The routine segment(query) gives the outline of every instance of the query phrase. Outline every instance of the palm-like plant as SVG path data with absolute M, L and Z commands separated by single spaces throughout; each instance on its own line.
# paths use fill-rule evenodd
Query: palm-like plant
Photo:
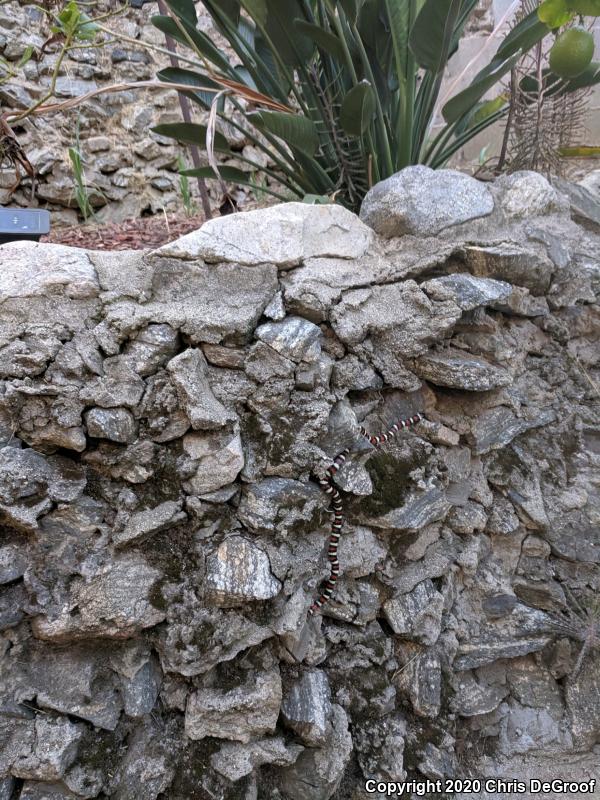
M 269 157 L 270 168 L 235 154 L 249 169 L 266 173 L 282 187 L 270 193 L 282 198 L 326 195 L 356 210 L 370 185 L 413 163 L 442 167 L 459 148 L 506 113 L 508 97 L 504 94 L 486 103 L 482 98 L 515 64 L 523 54 L 550 32 L 535 12 L 524 18 L 507 36 L 490 63 L 474 78 L 470 86 L 450 99 L 443 109 L 445 124 L 434 138 L 431 134 L 432 122 L 437 109 L 441 84 L 448 61 L 457 50 L 464 28 L 478 0 L 203 0 L 217 30 L 224 36 L 239 62 L 233 65 L 207 34 L 199 30 L 193 0 L 166 0 L 170 13 L 152 18 L 155 26 L 195 52 L 193 58 L 184 59 L 196 69 L 165 69 L 158 75 L 161 80 L 190 85 L 189 97 L 210 113 L 208 125 L 179 123 L 157 126 L 155 132 L 186 142 L 208 146 L 210 167 L 188 170 L 187 174 L 249 184 L 248 173 L 236 168 L 218 167 L 212 151 L 230 152 L 226 139 L 213 129 L 217 118 L 223 118 Z

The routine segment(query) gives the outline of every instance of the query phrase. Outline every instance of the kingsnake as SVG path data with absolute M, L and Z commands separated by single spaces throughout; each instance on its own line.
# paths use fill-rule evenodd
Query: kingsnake
M 325 493 L 331 497 L 333 517 L 328 546 L 328 558 L 330 565 L 330 574 L 319 596 L 310 607 L 309 614 L 314 615 L 330 600 L 339 576 L 340 566 L 338 558 L 338 547 L 344 520 L 342 501 L 341 495 L 334 483 L 334 477 L 346 460 L 350 451 L 348 447 L 337 455 L 322 477 L 318 478 L 319 484 Z M 377 436 L 371 434 L 361 425 L 358 430 L 361 436 L 365 438 L 375 447 L 385 443 L 396 435 L 399 431 L 421 422 L 424 418 L 422 414 L 417 413 L 410 418 L 402 419 L 395 423 L 384 433 Z

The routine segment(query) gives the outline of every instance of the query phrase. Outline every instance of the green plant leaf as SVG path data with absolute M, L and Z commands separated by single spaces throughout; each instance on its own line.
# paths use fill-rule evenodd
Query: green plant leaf
M 235 26 L 237 26 L 240 18 L 241 5 L 240 0 L 213 0 L 214 5 L 227 17 L 232 21 Z
M 248 173 L 238 168 L 224 165 L 219 165 L 219 173 L 222 179 L 229 182 L 244 183 L 248 180 Z M 206 167 L 183 169 L 180 174 L 187 177 L 196 177 L 216 179 L 215 171 L 210 167 Z
M 376 101 L 373 89 L 367 81 L 362 81 L 350 90 L 344 97 L 340 111 L 339 122 L 344 131 L 351 136 L 360 136 L 367 130 L 376 110 Z
M 507 93 L 501 93 L 496 98 L 486 101 L 481 101 L 474 106 L 471 112 L 465 115 L 456 126 L 455 135 L 459 135 L 477 126 L 485 120 L 503 108 L 507 103 L 509 98 Z
M 573 15 L 573 11 L 570 10 L 566 0 L 544 0 L 537 10 L 539 19 L 547 25 L 551 29 L 559 28 L 569 22 Z
M 181 19 L 181 24 L 200 54 L 225 73 L 233 77 L 231 68 L 228 60 L 216 46 L 211 41 L 207 35 L 197 30 Z M 151 23 L 162 32 L 170 36 L 186 47 L 190 47 L 190 42 L 173 19 L 168 16 L 157 15 L 151 17 Z
M 278 55 L 286 65 L 295 66 L 304 66 L 311 58 L 314 51 L 314 45 L 312 39 L 299 32 L 295 25 L 295 20 L 304 18 L 302 8 L 298 0 L 266 0 L 268 12 L 265 33 L 270 40 Z
M 158 72 L 157 77 L 161 82 L 187 84 L 191 87 L 214 87 L 214 92 L 210 91 L 200 90 L 184 92 L 191 99 L 203 108 L 209 110 L 215 95 L 222 87 L 213 82 L 211 79 L 197 72 L 177 67 L 168 67 Z
M 150 129 L 154 133 L 168 138 L 172 138 L 182 143 L 195 145 L 202 148 L 206 148 L 206 140 L 207 126 L 195 123 L 184 123 L 170 123 L 160 124 Z M 225 137 L 219 132 L 215 130 L 214 139 L 214 147 L 215 151 L 230 153 L 230 147 Z
M 221 180 L 232 183 L 248 186 L 256 190 L 273 196 L 282 201 L 288 200 L 289 198 L 263 186 L 257 184 L 249 180 L 249 174 L 235 167 L 220 165 L 218 169 Z M 196 177 L 215 180 L 217 177 L 211 167 L 196 168 L 188 169 L 179 174 L 190 177 Z
M 426 0 L 410 32 L 410 47 L 419 65 L 437 74 L 445 67 L 455 27 L 461 7 L 461 0 Z
M 165 0 L 166 4 L 171 11 L 179 18 L 186 21 L 194 27 L 196 27 L 198 21 L 195 6 L 193 0 Z
M 494 57 L 494 61 L 506 59 L 510 57 L 519 51 L 526 52 L 545 37 L 549 32 L 547 26 L 539 19 L 537 11 L 534 10 L 520 21 L 506 36 L 497 51 Z
M 241 0 L 242 6 L 259 27 L 263 27 L 266 25 L 268 14 L 267 0 Z
M 312 41 L 323 50 L 333 56 L 341 62 L 344 57 L 344 51 L 343 46 L 339 38 L 334 34 L 326 30 L 320 26 L 297 18 L 294 22 L 295 28 Z
M 444 119 L 449 123 L 455 122 L 470 111 L 481 99 L 489 89 L 493 87 L 501 77 L 507 73 L 517 62 L 521 56 L 520 51 L 510 58 L 499 62 L 492 62 L 477 75 L 469 87 L 457 94 L 446 103 L 442 110 Z
M 314 155 L 319 144 L 318 132 L 314 122 L 304 115 L 262 110 L 249 115 L 249 119 L 259 130 L 266 131 L 285 141 L 288 146 L 310 156 Z

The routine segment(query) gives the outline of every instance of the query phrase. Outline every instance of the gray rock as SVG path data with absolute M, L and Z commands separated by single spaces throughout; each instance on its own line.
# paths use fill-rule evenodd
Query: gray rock
M 234 482 L 246 463 L 241 438 L 239 432 L 232 434 L 210 433 L 197 433 L 187 434 L 183 440 L 183 447 L 188 456 L 198 464 L 195 473 L 184 485 L 186 491 L 198 495 L 203 495 L 214 492 Z
M 157 506 L 134 513 L 129 518 L 123 530 L 113 532 L 112 538 L 115 545 L 120 546 L 132 543 L 139 544 L 156 533 L 174 527 L 187 519 L 187 514 L 182 511 L 182 501 L 167 501 Z
M 273 629 L 264 625 L 258 625 L 238 611 L 206 607 L 191 590 L 184 590 L 180 602 L 170 601 L 167 624 L 160 633 L 159 650 L 163 670 L 168 673 L 178 673 L 187 677 L 198 675 L 209 671 L 218 664 L 235 658 L 240 652 L 256 646 L 274 635 Z
M 45 781 L 56 781 L 62 778 L 67 768 L 72 764 L 76 757 L 79 744 L 83 736 L 84 726 L 75 724 L 64 718 L 46 718 L 40 715 L 35 720 L 30 730 L 30 737 L 26 747 L 21 751 L 12 764 L 11 773 L 18 778 Z
M 441 351 L 428 353 L 414 360 L 412 368 L 418 375 L 436 385 L 468 391 L 476 391 L 481 392 L 510 385 L 513 379 L 508 370 L 500 366 L 489 362 L 482 358 L 454 348 L 448 347 Z
M 600 677 L 592 658 L 588 657 L 584 663 L 582 670 L 575 680 L 567 681 L 565 696 L 570 728 L 572 733 L 574 746 L 583 751 L 590 749 L 597 743 L 598 735 L 600 728 Z
M 84 414 L 88 435 L 92 437 L 106 439 L 120 443 L 130 443 L 135 440 L 137 428 L 133 415 L 126 408 L 114 408 L 110 409 L 94 408 Z
M 453 667 L 458 670 L 473 669 L 503 659 L 510 659 L 526 655 L 544 649 L 550 638 L 547 634 L 514 639 L 498 638 L 494 640 L 489 636 L 482 639 L 476 638 L 469 642 L 460 645 Z
M 488 517 L 484 508 L 477 502 L 468 501 L 463 505 L 454 507 L 447 516 L 446 521 L 447 525 L 456 533 L 460 535 L 469 535 L 485 529 Z
M 222 744 L 218 752 L 214 753 L 210 759 L 212 767 L 219 773 L 231 781 L 236 782 L 266 764 L 271 764 L 275 766 L 289 766 L 294 763 L 304 748 L 296 744 L 287 745 L 281 736 L 264 739 L 247 744 L 243 744 L 235 742 L 226 742 Z
M 552 409 L 537 410 L 526 418 L 518 418 L 510 409 L 503 407 L 486 410 L 478 417 L 473 427 L 472 438 L 475 454 L 481 454 L 504 447 L 522 433 L 530 429 L 550 424 L 555 420 L 556 416 Z
M 28 604 L 28 597 L 24 585 L 21 583 L 0 588 L 0 630 L 5 630 L 13 627 L 17 625 L 24 619 L 25 615 L 24 609 Z
M 156 250 L 158 255 L 183 259 L 203 259 L 209 263 L 228 262 L 245 265 L 274 264 L 283 269 L 299 265 L 304 259 L 316 257 L 361 258 L 373 240 L 373 233 L 351 213 L 339 205 L 312 205 L 295 202 L 214 219 L 207 222 L 198 230 Z
M 420 285 L 430 298 L 438 301 L 451 300 L 464 311 L 472 310 L 478 307 L 491 305 L 495 307 L 500 302 L 507 301 L 514 289 L 508 283 L 487 278 L 478 277 L 467 274 L 454 274 L 432 279 Z
M 114 677 L 105 666 L 101 655 L 92 648 L 84 645 L 48 651 L 41 644 L 30 648 L 16 648 L 15 652 L 6 657 L 0 669 L 0 685 L 3 695 L 21 699 L 34 700 L 40 708 L 52 710 L 91 722 L 95 727 L 111 731 L 116 728 L 122 709 L 122 703 L 118 693 Z
M 6 545 L 0 548 L 0 584 L 5 584 L 16 580 L 24 574 L 27 564 L 25 553 L 19 550 L 16 546 L 10 545 Z
M 409 698 L 414 712 L 419 716 L 434 719 L 439 715 L 441 706 L 442 674 L 440 658 L 434 649 L 417 650 L 409 656 L 409 660 L 398 677 L 398 685 Z
M 331 733 L 331 719 L 332 713 L 331 692 L 327 675 L 323 670 L 308 670 L 303 673 L 300 679 L 286 686 L 281 711 L 282 717 L 286 725 L 298 735 L 304 743 L 310 746 L 325 746 Z
M 207 361 L 214 366 L 230 369 L 243 369 L 246 355 L 245 349 L 241 348 L 231 347 L 215 344 L 204 344 L 202 348 Z
M 404 356 L 417 356 L 427 349 L 427 345 L 451 330 L 462 314 L 459 308 L 453 301 L 433 302 L 413 281 L 348 291 L 343 294 L 341 302 L 332 310 L 331 317 L 334 331 L 343 342 L 351 345 L 361 343 L 369 334 L 375 347 L 383 349 L 385 357 L 388 351 Z
M 554 175 L 552 179 L 552 186 L 569 199 L 572 217 L 583 225 L 595 227 L 596 229 L 600 228 L 600 204 L 597 191 L 596 194 L 587 187 L 584 180 L 578 185 Z
M 272 322 L 261 325 L 256 331 L 256 336 L 286 358 L 298 362 L 304 359 L 320 339 L 321 332 L 318 326 L 313 323 L 299 317 L 288 317 L 280 322 Z
M 216 398 L 213 393 L 209 382 L 207 362 L 201 350 L 190 348 L 174 358 L 167 365 L 167 369 L 176 388 L 181 403 L 194 429 L 210 430 L 222 427 L 232 420 L 232 416 Z
M 443 519 L 451 507 L 451 503 L 447 499 L 443 491 L 437 488 L 433 488 L 421 493 L 416 493 L 408 498 L 403 505 L 379 517 L 361 515 L 361 521 L 374 527 L 394 531 L 417 531 L 433 522 Z
M 166 791 L 172 782 L 175 772 L 175 765 L 180 745 L 175 740 L 171 732 L 146 723 L 137 728 L 129 740 L 126 752 L 111 782 L 113 789 L 110 794 L 117 800 L 155 800 L 162 793 Z
M 404 594 L 395 593 L 394 597 L 384 603 L 383 610 L 386 618 L 395 633 L 407 639 L 426 645 L 433 645 L 439 637 L 442 625 L 442 616 L 444 605 L 443 595 L 437 591 L 430 579 L 418 584 L 411 592 Z
M 507 535 L 515 532 L 520 526 L 520 522 L 513 505 L 509 501 L 502 497 L 496 497 L 490 512 L 486 526 L 486 530 L 492 534 Z
M 32 449 L 21 450 L 14 447 L 5 447 L 0 450 L 0 516 L 11 526 L 30 531 L 38 529 L 38 517 L 50 510 L 53 502 L 71 502 L 81 495 L 86 485 L 86 480 L 83 470 L 74 462 L 60 456 L 53 456 L 46 458 Z
M 329 800 L 336 791 L 340 784 L 352 751 L 352 739 L 348 729 L 348 719 L 343 709 L 334 704 L 332 714 L 332 734 L 326 746 L 322 748 L 308 748 L 301 753 L 294 765 L 278 772 L 279 785 L 292 800 Z
M 185 730 L 188 737 L 194 740 L 200 740 L 208 736 L 242 742 L 247 744 L 255 737 L 274 732 L 280 710 L 282 695 L 281 680 L 278 669 L 256 674 L 254 679 L 229 691 L 205 688 L 197 691 L 190 696 L 187 704 L 185 716 Z
M 221 543 L 217 549 L 206 558 L 206 574 L 204 584 L 207 597 L 211 603 L 223 607 L 239 606 L 251 601 L 269 600 L 277 595 L 281 588 L 280 582 L 272 576 L 268 555 L 246 538 L 239 536 L 231 536 Z
M 130 367 L 126 359 L 122 356 L 114 356 L 103 361 L 104 376 L 91 381 L 80 390 L 80 399 L 87 404 L 93 404 L 108 409 L 123 406 L 134 408 L 140 401 L 144 391 L 144 383 L 137 373 Z
M 166 324 L 151 324 L 137 334 L 135 338 L 129 343 L 124 352 L 128 357 L 133 368 L 140 376 L 145 377 L 155 372 L 176 354 L 179 343 L 179 336 L 177 330 Z
M 282 274 L 281 279 L 286 305 L 292 312 L 317 323 L 328 319 L 331 310 L 336 304 L 345 290 L 389 280 L 391 271 L 390 265 L 376 254 L 366 253 L 364 257 L 353 260 L 339 258 L 335 259 L 315 258 L 308 259 L 299 267 Z
M 72 793 L 63 783 L 50 783 L 35 781 L 25 781 L 22 788 L 19 796 L 19 800 L 77 800 L 78 795 Z
M 39 616 L 34 619 L 33 624 L 36 636 L 40 639 L 58 641 L 92 637 L 127 638 L 144 629 L 156 625 L 165 618 L 166 612 L 153 606 L 151 600 L 152 590 L 162 575 L 159 571 L 149 566 L 143 558 L 131 553 L 114 559 L 104 571 L 100 571 L 87 581 L 76 578 L 71 585 L 69 603 L 54 617 Z
M 373 779 L 377 781 L 403 781 L 406 776 L 404 768 L 404 752 L 407 727 L 405 719 L 399 715 L 395 714 L 381 719 L 362 719 L 353 730 L 353 742 L 357 751 L 357 757 L 365 779 Z
M 281 536 L 303 527 L 317 518 L 323 505 L 323 494 L 317 486 L 283 478 L 268 478 L 260 482 L 248 485 L 242 496 L 238 512 L 239 520 L 253 531 L 277 532 Z
M 447 228 L 491 214 L 494 209 L 494 199 L 486 186 L 467 175 L 453 170 L 433 170 L 425 166 L 419 165 L 408 167 L 374 186 L 366 195 L 362 205 L 360 215 L 361 219 L 378 233 L 387 238 L 409 234 L 420 235 L 434 235 Z
M 155 657 L 150 655 L 134 674 L 121 676 L 121 689 L 125 714 L 130 717 L 140 718 L 150 714 L 155 705 L 162 681 L 162 673 Z
M 548 290 L 555 268 L 553 262 L 537 248 L 532 245 L 523 245 L 511 242 L 503 242 L 498 244 L 482 245 L 472 245 L 465 247 L 464 256 L 467 267 L 476 275 L 496 279 L 527 288 L 535 295 L 542 295 Z
M 453 688 L 455 693 L 451 701 L 451 709 L 463 717 L 469 717 L 487 714 L 495 710 L 509 693 L 510 689 L 507 685 L 495 685 L 477 681 L 472 672 L 460 672 L 455 677 Z
M 7 777 L 3 778 L 0 778 L 0 800 L 9 800 L 13 797 L 13 793 L 15 789 L 16 785 L 15 779 L 11 777 Z
M 533 296 L 529 293 L 529 290 L 523 287 L 512 287 L 512 292 L 508 298 L 491 303 L 491 307 L 508 315 L 512 315 L 532 318 L 542 316 L 547 316 L 549 313 L 549 306 L 546 298 Z
M 499 198 L 499 207 L 508 218 L 521 218 L 543 216 L 551 213 L 565 210 L 565 202 L 547 180 L 539 173 L 532 171 L 519 171 L 511 174 L 502 176 L 494 182 L 494 192 Z

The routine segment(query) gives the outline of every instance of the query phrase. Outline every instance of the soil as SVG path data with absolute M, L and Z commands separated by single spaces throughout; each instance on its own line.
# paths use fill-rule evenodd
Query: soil
M 205 220 L 204 214 L 199 214 L 189 217 L 182 215 L 164 215 L 158 214 L 153 216 L 130 219 L 120 223 L 108 223 L 104 224 L 93 222 L 54 229 L 46 236 L 42 237 L 42 241 L 95 250 L 110 250 L 153 249 L 176 239 L 200 227 Z

